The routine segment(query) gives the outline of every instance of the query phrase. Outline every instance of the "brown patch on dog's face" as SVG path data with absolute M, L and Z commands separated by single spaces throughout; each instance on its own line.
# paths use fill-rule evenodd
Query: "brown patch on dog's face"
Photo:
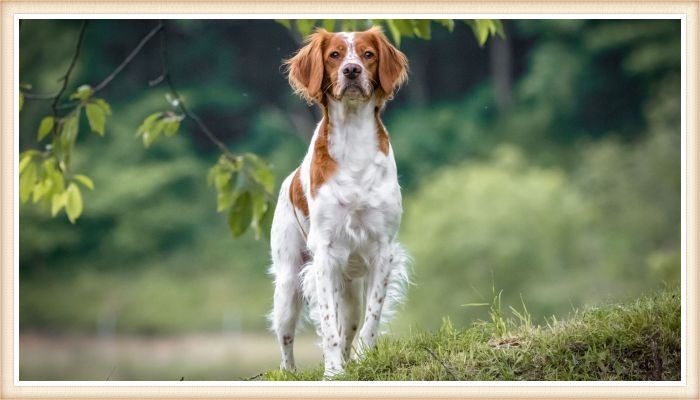
M 355 53 L 362 64 L 368 80 L 372 83 L 372 88 L 377 89 L 379 81 L 378 74 L 378 63 L 379 57 L 377 41 L 373 32 L 370 30 L 364 32 L 360 32 L 355 35 L 354 45 Z
M 327 93 L 331 95 L 334 99 L 339 100 L 342 96 L 342 89 L 339 84 L 339 75 L 341 66 L 346 57 L 349 47 L 347 41 L 340 35 L 336 33 L 332 35 L 324 51 L 324 66 L 325 74 L 323 87 Z
M 408 62 L 405 55 L 390 43 L 380 28 L 374 27 L 366 31 L 358 34 L 358 40 L 361 38 L 373 44 L 376 48 L 377 53 L 376 57 L 377 71 L 376 76 L 379 84 L 378 87 L 382 92 L 380 98 L 382 100 L 390 100 L 393 96 L 395 91 L 407 80 L 408 74 Z

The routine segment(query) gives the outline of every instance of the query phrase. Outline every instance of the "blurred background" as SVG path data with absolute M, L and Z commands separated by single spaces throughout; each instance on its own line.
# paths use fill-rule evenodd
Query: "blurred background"
M 680 21 L 672 20 L 503 20 L 506 38 L 492 38 L 481 48 L 468 26 L 457 22 L 452 33 L 434 23 L 431 39 L 403 38 L 400 45 L 410 60 L 410 80 L 384 112 L 404 191 L 404 217 L 400 237 L 413 257 L 413 274 L 407 302 L 388 329 L 395 336 L 436 329 L 448 316 L 456 327 L 468 327 L 477 319 L 488 319 L 488 307 L 467 307 L 463 304 L 489 302 L 501 290 L 503 306 L 526 307 L 538 324 L 551 315 L 563 318 L 580 306 L 634 298 L 666 286 L 678 285 L 680 278 L 680 133 Z M 104 138 L 86 134 L 79 136 L 73 165 L 94 179 L 95 191 L 83 191 L 84 212 L 76 224 L 28 204 L 20 208 L 20 380 L 239 380 L 279 366 L 277 345 L 265 322 L 274 289 L 266 270 L 269 260 L 267 240 L 253 240 L 251 233 L 233 240 L 224 214 L 216 213 L 216 193 L 205 178 L 220 152 L 186 119 L 176 137 L 162 139 L 146 150 L 135 131 L 148 114 L 167 105 L 164 87 L 149 88 L 148 82 L 160 74 L 159 47 L 154 41 L 101 94 L 113 107 Z M 271 162 L 278 184 L 301 160 L 320 113 L 292 94 L 279 65 L 299 47 L 300 36 L 272 20 L 168 20 L 170 72 L 186 102 L 234 152 L 251 151 Z M 33 92 L 56 93 L 73 53 L 80 20 L 23 20 L 20 32 L 20 82 L 33 84 Z M 72 82 L 97 83 L 107 76 L 157 22 L 146 20 L 91 20 Z M 35 134 L 41 117 L 50 113 L 50 101 L 26 100 L 20 119 L 20 151 L 37 146 Z M 309 327 L 296 342 L 301 367 L 315 366 L 322 360 Z

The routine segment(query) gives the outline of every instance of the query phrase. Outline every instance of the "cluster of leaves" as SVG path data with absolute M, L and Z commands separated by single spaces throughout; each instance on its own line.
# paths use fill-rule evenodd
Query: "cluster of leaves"
M 41 119 L 37 133 L 37 141 L 42 142 L 52 133 L 52 139 L 43 152 L 33 149 L 21 153 L 19 169 L 20 199 L 23 204 L 31 199 L 34 204 L 39 203 L 51 212 L 53 218 L 64 208 L 69 220 L 73 223 L 79 218 L 83 211 L 82 197 L 78 183 L 91 190 L 95 189 L 91 178 L 81 174 L 68 174 L 72 154 L 79 131 L 81 113 L 84 109 L 91 131 L 100 136 L 104 136 L 106 119 L 112 113 L 109 104 L 103 99 L 93 97 L 93 90 L 89 85 L 82 85 L 69 98 L 77 103 L 74 108 L 64 116 L 48 115 Z M 29 88 L 28 84 L 22 87 Z
M 137 135 L 142 137 L 144 145 L 148 149 L 162 134 L 167 137 L 171 137 L 177 134 L 181 122 L 186 116 L 178 113 L 177 110 L 180 104 L 180 100 L 173 98 L 168 92 L 166 99 L 174 109 L 152 113 L 147 117 L 139 127 L 137 131 Z
M 268 236 L 272 220 L 272 213 L 274 209 L 273 194 L 275 182 L 274 176 L 268 164 L 260 157 L 251 153 L 246 153 L 239 155 L 224 151 L 217 162 L 210 170 L 208 176 L 208 183 L 214 186 L 217 192 L 217 212 L 228 212 L 228 222 L 231 234 L 235 237 L 243 235 L 250 226 L 253 230 L 255 238 L 260 239 L 263 235 Z M 137 130 L 137 135 L 142 137 L 145 148 L 150 147 L 161 134 L 167 137 L 177 134 L 181 122 L 187 115 L 183 100 L 168 93 L 165 97 L 172 109 L 151 113 L 143 122 Z
M 373 26 L 382 26 L 387 29 L 396 45 L 399 46 L 402 37 L 417 38 L 429 40 L 431 36 L 431 22 L 435 22 L 444 27 L 450 32 L 454 29 L 455 21 L 451 19 L 424 19 L 420 20 L 402 19 L 345 19 L 341 20 L 329 19 L 316 20 L 312 19 L 298 19 L 296 20 L 275 20 L 285 27 L 296 31 L 303 36 L 310 34 L 315 27 L 322 27 L 329 31 L 354 31 L 363 30 Z M 490 19 L 478 20 L 463 20 L 463 22 L 471 27 L 480 46 L 484 45 L 490 36 L 504 36 L 504 29 L 500 20 Z
M 254 230 L 256 240 L 264 234 L 268 238 L 274 209 L 273 204 L 274 176 L 268 165 L 257 155 L 250 153 L 246 153 L 239 156 L 222 155 L 214 166 L 209 170 L 208 182 L 216 188 L 217 194 L 217 212 L 228 212 L 228 222 L 231 233 L 236 237 L 241 235 L 250 227 Z

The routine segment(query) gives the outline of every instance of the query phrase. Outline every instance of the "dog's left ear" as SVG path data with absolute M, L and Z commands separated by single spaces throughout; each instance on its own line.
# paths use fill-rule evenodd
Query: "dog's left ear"
M 379 27 L 374 27 L 369 30 L 375 35 L 377 43 L 379 55 L 378 60 L 378 71 L 380 87 L 386 95 L 388 99 L 392 98 L 395 91 L 407 80 L 408 74 L 408 62 L 406 56 L 400 51 L 392 45 Z

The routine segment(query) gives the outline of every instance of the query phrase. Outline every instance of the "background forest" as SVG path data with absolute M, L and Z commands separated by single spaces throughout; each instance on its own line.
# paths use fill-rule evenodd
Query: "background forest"
M 452 32 L 433 22 L 431 39 L 403 37 L 399 46 L 410 59 L 410 81 L 387 107 L 383 119 L 390 133 L 404 194 L 404 217 L 400 237 L 413 257 L 413 274 L 407 302 L 388 329 L 394 336 L 438 328 L 447 316 L 457 328 L 488 317 L 488 308 L 464 304 L 487 303 L 501 290 L 503 306 L 526 307 L 537 323 L 552 315 L 563 318 L 582 305 L 632 299 L 666 286 L 678 286 L 681 268 L 681 143 L 680 118 L 681 28 L 679 20 L 503 20 L 505 38 L 491 38 L 481 48 L 470 27 L 457 21 Z M 249 234 L 232 239 L 225 214 L 217 213 L 217 193 L 207 182 L 207 174 L 220 152 L 195 125 L 183 121 L 177 136 L 161 138 L 146 149 L 135 131 L 151 112 L 167 107 L 166 88 L 148 86 L 161 72 L 158 44 L 152 42 L 101 94 L 113 108 L 103 138 L 85 133 L 77 138 L 73 164 L 93 179 L 94 191 L 83 190 L 83 214 L 74 224 L 28 202 L 20 207 L 20 380 L 69 379 L 210 379 L 233 380 L 277 367 L 279 361 L 274 337 L 267 332 L 265 315 L 271 306 L 272 286 L 268 274 L 268 243 Z M 233 152 L 253 151 L 269 162 L 278 184 L 302 159 L 319 113 L 292 94 L 280 65 L 300 46 L 299 34 L 272 20 L 167 20 L 169 72 L 186 102 Z M 23 20 L 20 32 L 20 82 L 32 84 L 31 92 L 54 93 L 71 59 L 81 21 L 76 20 Z M 144 20 L 92 20 L 87 28 L 74 82 L 100 82 L 158 21 Z M 36 147 L 40 119 L 50 113 L 50 101 L 26 99 L 20 118 L 20 151 Z M 311 336 L 299 339 L 301 366 L 321 362 Z

